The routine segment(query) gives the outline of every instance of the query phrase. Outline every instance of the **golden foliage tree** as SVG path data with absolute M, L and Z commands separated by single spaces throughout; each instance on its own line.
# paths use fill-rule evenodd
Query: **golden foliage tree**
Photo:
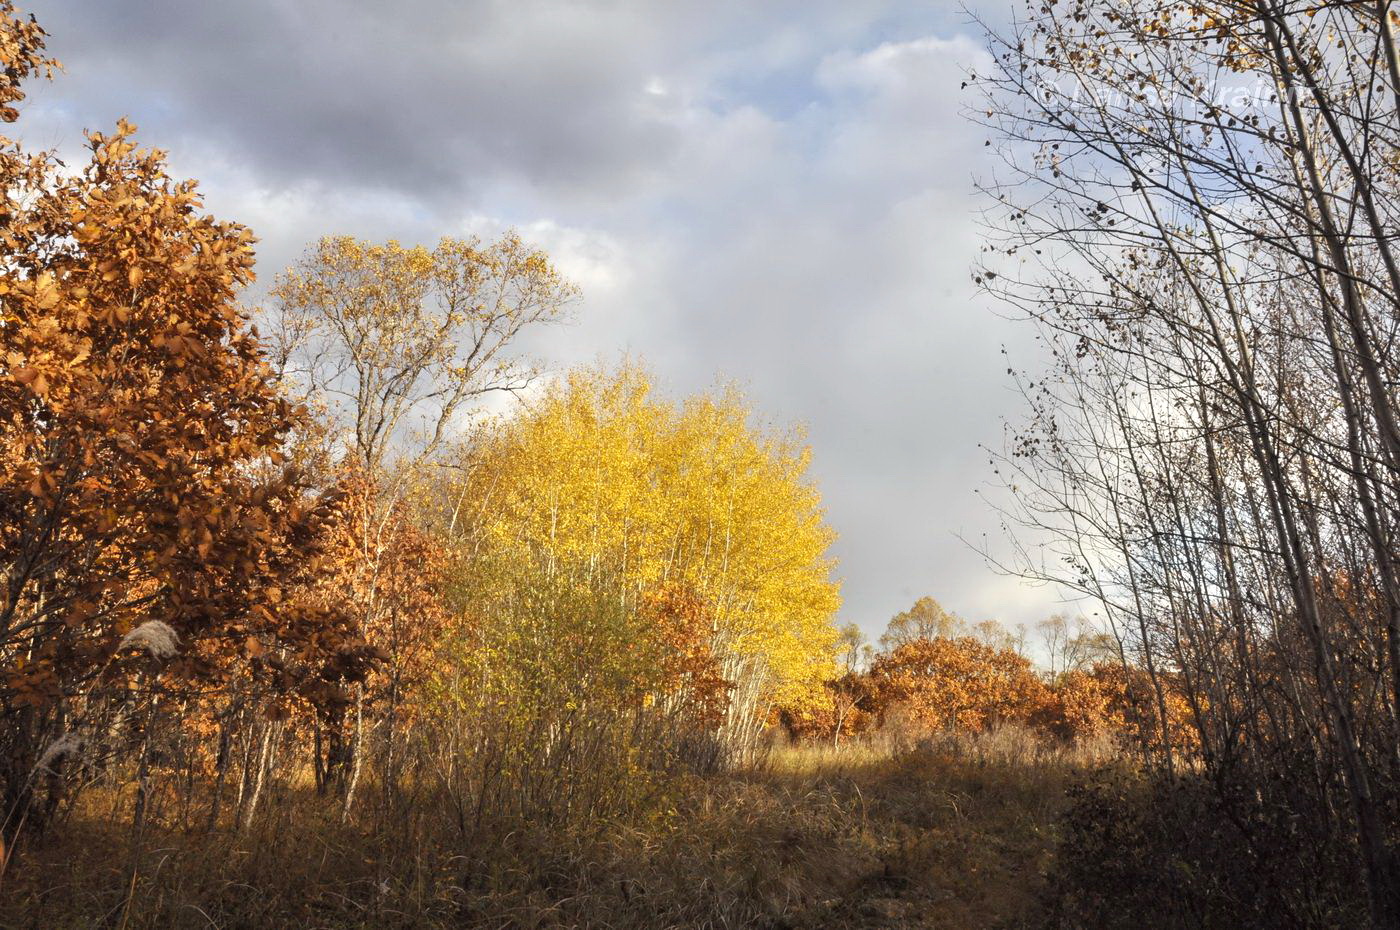
M 471 401 L 489 393 L 520 391 L 533 380 L 536 370 L 508 354 L 519 333 L 532 325 L 560 321 L 577 290 L 560 276 L 545 254 L 511 233 L 490 244 L 477 239 L 443 238 L 435 248 L 363 241 L 347 236 L 326 237 L 277 280 L 271 326 L 289 378 L 322 404 L 358 468 L 377 479 L 391 452 L 407 452 L 410 460 L 422 460 L 437 450 L 457 417 Z
M 822 682 L 831 677 L 837 634 L 830 621 L 839 601 L 826 552 L 833 535 L 823 522 L 818 494 L 805 477 L 809 453 L 793 438 L 756 431 L 740 396 L 733 390 L 697 397 L 679 406 L 653 397 L 648 375 L 628 365 L 615 373 L 593 370 L 575 371 L 516 418 L 494 430 L 472 453 L 470 488 L 462 491 L 470 511 L 461 522 L 473 559 L 470 588 L 487 603 L 507 597 L 527 579 L 567 577 L 582 585 L 617 584 L 624 592 L 680 588 L 702 601 L 712 621 L 708 645 L 732 689 L 723 727 L 726 742 L 736 750 L 751 744 L 770 704 L 822 698 Z
M 947 610 L 932 597 L 926 596 L 920 598 L 909 608 L 896 614 L 889 622 L 885 631 L 880 638 L 880 646 L 891 650 L 910 642 L 923 639 L 950 638 L 969 634 L 969 625 L 963 618 Z

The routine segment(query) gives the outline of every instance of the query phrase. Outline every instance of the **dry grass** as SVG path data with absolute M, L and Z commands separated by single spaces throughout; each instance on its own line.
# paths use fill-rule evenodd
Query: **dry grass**
M 93 802 L 13 864 L 0 900 L 0 921 L 6 927 L 454 927 L 771 928 L 886 927 L 967 928 L 1026 925 L 1052 852 L 1055 823 L 1065 786 L 1096 754 L 1054 748 L 1018 730 L 983 737 L 931 741 L 912 749 L 866 742 L 839 747 L 776 747 L 754 771 L 678 783 L 671 802 L 626 823 L 603 824 L 586 835 L 555 836 L 518 823 L 466 836 L 451 831 L 440 812 L 421 802 L 376 822 L 342 824 L 333 805 L 299 790 L 277 793 L 252 833 L 187 834 L 159 824 L 148 831 L 133 875 L 132 837 Z

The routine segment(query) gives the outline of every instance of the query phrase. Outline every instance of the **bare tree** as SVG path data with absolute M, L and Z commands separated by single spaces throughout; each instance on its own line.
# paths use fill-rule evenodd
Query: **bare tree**
M 1395 538 L 1400 489 L 1400 437 L 1393 388 L 1399 382 L 1400 266 L 1395 256 L 1400 85 L 1391 3 L 1246 0 L 1200 4 L 1135 0 L 1106 4 L 1081 1 L 1040 7 L 1014 35 L 993 39 L 997 69 L 979 77 L 988 100 L 974 115 L 996 134 L 1005 167 L 987 186 L 992 234 L 978 281 L 1035 322 L 1051 362 L 1048 371 L 1021 377 L 1029 414 L 995 459 L 1012 492 L 1011 514 L 1052 543 L 1020 551 L 1015 570 L 1061 583 L 1096 601 L 1125 659 L 1147 668 L 1166 728 L 1163 676 L 1171 676 L 1190 702 L 1202 763 L 1219 784 L 1291 785 L 1287 803 L 1323 833 L 1350 832 L 1376 927 L 1400 923 L 1400 879 L 1390 847 L 1400 766 L 1400 576 Z M 1175 767 L 1168 740 L 1161 763 Z

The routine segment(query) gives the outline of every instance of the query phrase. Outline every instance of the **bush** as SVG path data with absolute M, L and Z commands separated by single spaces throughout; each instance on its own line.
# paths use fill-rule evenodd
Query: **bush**
M 970 637 L 914 639 L 877 658 L 870 672 L 872 705 L 884 723 L 898 718 L 905 724 L 928 732 L 946 729 L 980 732 L 1001 723 L 1028 721 L 1047 700 L 1046 687 L 1034 673 L 1028 660 L 1008 649 L 996 649 Z
M 1147 672 L 1141 668 L 1111 662 L 1097 664 L 1090 670 L 1072 670 L 1058 677 L 1031 719 L 1036 728 L 1068 740 L 1079 740 L 1112 737 L 1131 747 L 1159 752 L 1165 748 L 1155 688 Z M 1172 676 L 1163 674 L 1158 677 L 1167 714 L 1171 748 L 1176 752 L 1191 754 L 1198 748 L 1198 739 L 1191 716 L 1191 711 L 1178 681 Z
M 1198 774 L 1142 778 L 1117 771 L 1070 789 L 1070 806 L 1061 823 L 1063 834 L 1050 879 L 1045 926 L 1065 929 L 1122 930 L 1190 928 L 1335 928 L 1368 926 L 1366 898 L 1353 852 L 1329 838 L 1324 814 L 1309 818 L 1284 784 L 1271 791 L 1246 791 L 1231 785 L 1219 785 Z

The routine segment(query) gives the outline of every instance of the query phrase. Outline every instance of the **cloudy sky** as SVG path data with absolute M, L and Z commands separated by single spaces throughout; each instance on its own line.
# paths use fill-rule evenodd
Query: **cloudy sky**
M 925 593 L 970 618 L 1030 623 L 1057 608 L 1055 594 L 1000 577 L 957 537 L 997 536 L 997 520 L 974 492 L 991 477 L 978 442 L 1000 445 L 1001 418 L 1019 410 L 1000 348 L 1024 363 L 1029 334 L 998 317 L 972 289 L 968 270 L 979 248 L 973 178 L 987 174 L 982 133 L 962 118 L 964 72 L 982 59 L 980 31 L 953 2 L 842 0 L 567 2 L 563 0 L 400 0 L 396 3 L 296 0 L 202 3 L 179 0 L 28 0 L 66 69 L 52 85 L 33 89 L 19 129 L 27 144 L 73 151 L 82 127 L 106 128 L 124 114 L 141 126 L 141 140 L 168 150 L 176 174 L 200 178 L 211 211 L 251 226 L 260 237 L 259 267 L 265 281 L 326 233 L 429 242 L 444 234 L 494 233 L 511 225 L 546 248 L 586 293 L 573 326 L 549 332 L 531 346 L 555 367 L 638 355 L 675 395 L 735 378 L 772 422 L 806 424 L 837 544 L 845 602 L 842 616 L 876 634 L 891 615 Z M 979 0 L 978 14 L 1000 18 L 1012 0 Z

